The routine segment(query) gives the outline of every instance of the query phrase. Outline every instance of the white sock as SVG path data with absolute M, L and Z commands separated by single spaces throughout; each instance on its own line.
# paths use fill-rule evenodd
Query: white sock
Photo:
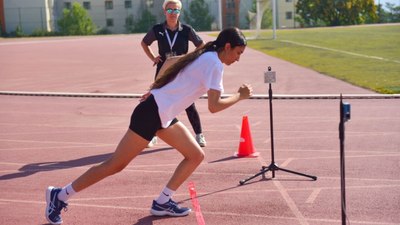
M 59 200 L 64 201 L 62 202 L 67 202 L 69 198 L 73 196 L 76 192 L 73 188 L 72 185 L 72 183 L 69 184 L 62 188 L 62 189 L 58 194 L 57 196 Z
M 176 192 L 172 190 L 165 186 L 164 188 L 157 199 L 156 198 L 156 202 L 160 204 L 164 204 L 169 201 L 172 197 L 172 195 Z

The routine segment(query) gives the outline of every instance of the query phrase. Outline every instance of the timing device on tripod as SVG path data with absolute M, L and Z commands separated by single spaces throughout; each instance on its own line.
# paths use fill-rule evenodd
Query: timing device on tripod
M 273 120 L 272 99 L 272 89 L 271 84 L 276 82 L 276 75 L 275 71 L 271 71 L 271 67 L 268 67 L 268 72 L 267 70 L 264 74 L 264 82 L 269 84 L 269 97 L 270 123 L 270 127 L 271 149 L 271 164 L 268 166 L 262 166 L 260 172 L 250 177 L 240 181 L 240 185 L 242 185 L 258 176 L 263 175 L 269 171 L 273 172 L 272 173 L 272 178 L 275 178 L 275 171 L 280 170 L 285 172 L 294 174 L 311 178 L 313 180 L 317 180 L 316 176 L 309 175 L 286 169 L 280 167 L 275 163 L 274 144 Z

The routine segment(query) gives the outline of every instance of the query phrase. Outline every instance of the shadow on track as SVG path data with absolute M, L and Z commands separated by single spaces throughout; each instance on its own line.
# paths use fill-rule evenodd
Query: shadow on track
M 71 168 L 91 165 L 100 163 L 106 160 L 111 157 L 113 153 L 105 153 L 107 154 L 96 155 L 84 157 L 82 158 L 65 161 L 45 162 L 27 164 L 18 169 L 18 172 L 4 175 L 0 176 L 0 180 L 7 180 L 26 177 L 35 174 L 39 172 L 51 171 L 56 170 L 67 169 Z M 140 155 L 150 154 L 162 151 L 171 150 L 172 148 L 167 147 L 165 148 L 153 149 L 142 151 Z

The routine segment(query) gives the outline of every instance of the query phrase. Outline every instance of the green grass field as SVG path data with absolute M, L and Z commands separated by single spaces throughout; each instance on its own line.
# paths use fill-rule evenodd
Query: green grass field
M 287 30 L 277 30 L 275 40 L 272 39 L 272 30 L 264 31 L 261 34 L 260 39 L 248 40 L 248 46 L 261 51 L 267 54 L 314 70 L 327 75 L 340 79 L 349 83 L 381 93 L 390 94 L 400 94 L 400 24 L 394 25 L 364 26 L 337 27 L 331 28 L 318 28 Z M 244 32 L 248 38 L 253 34 Z

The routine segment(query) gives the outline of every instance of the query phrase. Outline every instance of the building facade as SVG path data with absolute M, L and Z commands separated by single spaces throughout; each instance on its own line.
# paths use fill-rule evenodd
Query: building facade
M 127 17 L 132 16 L 136 20 L 141 14 L 142 9 L 146 8 L 159 19 L 163 17 L 161 7 L 164 0 L 28 0 L 0 0 L 0 4 L 4 2 L 3 8 L 0 8 L 0 16 L 4 15 L 2 20 L 3 29 L 8 33 L 15 31 L 17 27 L 21 28 L 23 32 L 27 34 L 31 33 L 35 30 L 53 31 L 57 29 L 56 21 L 62 16 L 63 10 L 71 8 L 73 3 L 77 2 L 83 6 L 87 11 L 96 25 L 99 29 L 106 28 L 113 33 L 124 33 L 126 21 Z
M 3 30 L 9 33 L 15 31 L 18 27 L 26 34 L 30 34 L 36 30 L 53 31 L 57 30 L 57 21 L 61 18 L 64 9 L 70 9 L 73 3 L 77 2 L 85 8 L 95 24 L 100 30 L 105 28 L 113 33 L 126 33 L 127 18 L 131 17 L 135 20 L 139 19 L 144 9 L 148 10 L 157 18 L 157 22 L 163 22 L 165 18 L 162 8 L 163 0 L 0 0 L 0 19 Z M 219 30 L 226 27 L 235 26 L 244 29 L 248 28 L 248 21 L 247 16 L 251 6 L 251 0 L 204 0 L 208 7 L 210 15 L 215 19 L 211 26 L 215 30 Z M 192 0 L 181 0 L 183 7 L 183 13 L 189 9 L 189 5 Z
M 239 18 L 240 0 L 221 0 L 222 2 L 221 7 L 222 5 L 222 16 L 223 14 L 222 21 L 222 26 L 223 28 L 230 27 L 234 26 L 239 27 Z
M 277 6 L 277 27 L 278 29 L 291 28 L 297 28 L 299 27 L 299 23 L 295 21 L 296 11 L 296 5 L 298 0 L 276 0 Z
M 105 28 L 113 33 L 125 33 L 125 27 L 127 20 L 128 16 L 133 16 L 135 19 L 140 10 L 144 8 L 146 3 L 150 5 L 148 8 L 151 12 L 155 4 L 149 4 L 158 0 L 151 1 L 147 0 L 55 0 L 54 9 L 54 20 L 56 21 L 62 17 L 63 9 L 67 8 L 67 9 L 71 8 L 72 4 L 76 2 L 82 5 L 83 7 L 88 13 L 93 21 L 99 29 L 105 29 Z
M 5 22 L 4 7 L 4 0 L 0 0 L 0 27 L 1 31 L 0 33 L 1 33 L 6 30 L 5 26 Z

